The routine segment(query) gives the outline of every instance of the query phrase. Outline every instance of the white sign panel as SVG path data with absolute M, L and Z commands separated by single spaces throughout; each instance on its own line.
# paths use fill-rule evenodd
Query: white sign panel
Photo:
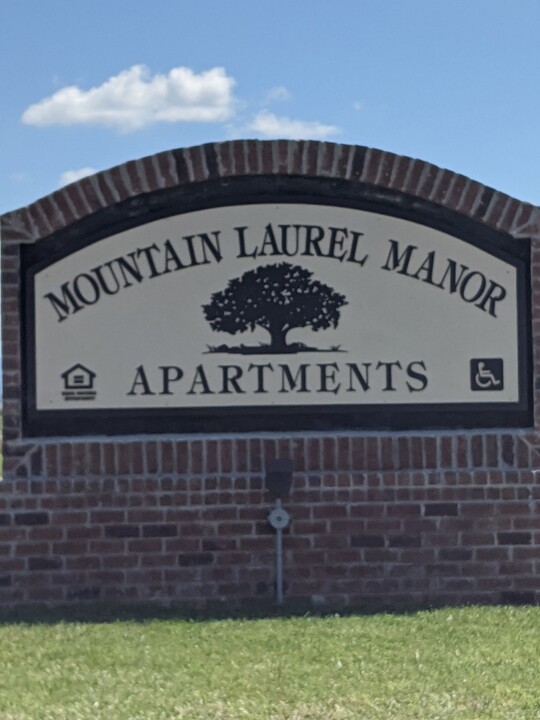
M 283 203 L 242 205 L 201 210 L 153 221 L 95 242 L 39 270 L 33 277 L 33 310 L 35 321 L 35 399 L 37 411 L 245 408 L 387 405 L 429 405 L 464 403 L 516 403 L 520 400 L 518 321 L 518 280 L 516 266 L 459 238 L 411 221 L 361 210 L 331 206 Z

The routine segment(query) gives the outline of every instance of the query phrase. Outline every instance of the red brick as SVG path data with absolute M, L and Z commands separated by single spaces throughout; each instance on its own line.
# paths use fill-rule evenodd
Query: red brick
M 335 145 L 335 161 L 336 175 L 341 178 L 346 177 L 347 169 L 349 165 L 352 149 L 350 146 L 340 145 Z
M 353 437 L 351 440 L 351 454 L 352 470 L 363 470 L 367 468 L 366 459 L 366 439 L 362 437 Z
M 131 473 L 137 475 L 143 474 L 145 470 L 142 444 L 139 442 L 134 442 L 129 444 L 129 448 L 130 462 Z
M 115 445 L 111 443 L 107 443 L 102 445 L 103 466 L 105 473 L 112 475 L 116 473 L 116 460 Z
M 468 454 L 469 448 L 469 439 L 464 436 L 460 436 L 454 439 L 456 448 L 456 459 L 457 467 L 469 467 L 470 463 L 469 462 Z
M 169 441 L 164 441 L 159 443 L 159 447 L 161 456 L 161 468 L 164 473 L 169 473 L 173 472 L 174 466 L 174 450 L 173 443 Z
M 273 141 L 265 141 L 261 143 L 261 157 L 262 161 L 261 174 L 267 174 L 272 175 L 274 172 L 274 164 Z
M 258 144 L 256 141 L 248 140 L 245 141 L 244 158 L 244 170 L 245 174 L 256 174 L 259 168 L 258 157 Z
M 51 513 L 51 523 L 54 525 L 58 525 L 62 526 L 67 525 L 78 525 L 83 524 L 87 521 L 88 513 L 84 511 L 77 511 L 71 512 L 65 511 L 63 512 L 55 512 Z
M 456 208 L 464 214 L 470 216 L 476 204 L 484 191 L 484 187 L 473 181 L 467 179 L 466 183 Z
M 399 157 L 391 153 L 384 152 L 377 176 L 377 184 L 383 187 L 389 187 L 391 183 L 391 179 L 393 175 L 394 164 L 398 161 Z
M 141 468 L 141 472 L 145 471 L 152 475 L 158 473 L 157 443 L 155 442 L 139 443 L 141 455 L 132 459 L 133 463 L 138 463 Z
M 246 473 L 249 469 L 249 445 L 247 440 L 243 439 L 237 439 L 234 443 L 234 450 L 233 450 L 235 462 L 235 468 L 236 472 Z
M 322 468 L 325 470 L 337 470 L 336 446 L 336 442 L 335 438 L 325 438 L 322 442 Z
M 370 470 L 376 470 L 380 469 L 381 465 L 380 460 L 380 454 L 379 439 L 374 436 L 369 436 L 366 440 L 366 468 Z
M 456 209 L 461 200 L 461 196 L 467 184 L 468 180 L 465 176 L 453 173 L 452 173 L 450 178 L 445 196 L 442 202 L 445 206 L 451 209 Z
M 381 165 L 385 155 L 385 153 L 376 149 L 370 148 L 367 153 L 366 158 L 366 162 L 364 166 L 362 177 L 362 181 L 367 183 L 374 184 L 376 183 L 376 179 Z
M 280 438 L 276 440 L 276 458 L 285 459 L 291 459 L 293 453 L 291 445 L 291 439 L 287 437 L 288 438 Z
M 419 504 L 415 503 L 400 504 L 396 503 L 397 504 L 392 504 L 387 507 L 387 514 L 392 517 L 399 516 L 404 517 L 415 516 L 419 516 L 421 513 L 421 507 Z
M 288 171 L 288 154 L 289 142 L 280 139 L 277 143 L 278 172 L 286 174 Z
M 308 176 L 316 176 L 317 172 L 318 150 L 318 144 L 312 141 L 304 141 L 303 146 L 303 165 L 304 173 Z M 260 169 L 264 172 L 263 168 Z
M 190 469 L 191 473 L 197 475 L 203 473 L 205 469 L 204 463 L 203 442 L 199 440 L 191 442 L 189 447 Z M 177 445 L 177 451 L 181 447 L 180 453 L 183 449 L 183 444 L 181 446 Z
M 132 190 L 128 185 L 119 167 L 114 167 L 107 171 L 107 179 L 113 187 L 115 192 L 118 194 L 120 200 L 127 200 L 132 194 Z
M 181 441 L 177 442 L 176 441 L 174 454 L 176 466 L 175 465 L 174 471 L 180 475 L 189 473 L 189 465 L 191 461 L 190 448 L 190 443 L 184 440 Z
M 181 184 L 185 178 L 178 177 L 177 170 L 174 161 L 174 157 L 173 153 L 166 151 L 155 156 L 159 170 L 158 177 L 160 187 L 171 187 L 177 184 Z
M 14 517 L 15 525 L 23 526 L 46 525 L 50 523 L 50 518 L 48 513 L 42 512 L 21 512 L 19 513 L 15 513 Z
M 129 455 L 130 445 L 126 443 L 120 443 L 116 445 L 117 472 L 121 475 L 128 475 L 130 472 L 130 457 Z
M 494 192 L 487 206 L 484 216 L 484 222 L 492 226 L 497 226 L 508 204 L 510 198 L 502 193 Z

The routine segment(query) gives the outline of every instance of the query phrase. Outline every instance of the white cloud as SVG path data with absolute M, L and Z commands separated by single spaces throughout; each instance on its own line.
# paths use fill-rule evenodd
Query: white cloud
M 356 101 L 356 102 L 353 103 L 353 108 L 358 111 L 362 111 L 363 110 L 363 106 L 361 102 Z
M 62 173 L 59 180 L 59 185 L 64 186 L 77 181 L 83 178 L 93 174 L 97 172 L 95 168 L 89 167 L 85 167 L 77 170 L 68 170 Z
M 25 182 L 28 178 L 28 174 L 26 172 L 22 171 L 18 171 L 13 173 L 9 176 L 12 181 L 19 183 Z
M 284 138 L 282 139 L 319 138 L 326 138 L 339 132 L 339 128 L 332 125 L 326 125 L 321 123 L 290 119 L 286 117 L 279 117 L 267 110 L 263 110 L 256 115 L 247 128 L 265 137 Z
M 265 98 L 266 103 L 287 101 L 291 99 L 291 94 L 285 86 L 277 86 L 272 88 L 266 93 Z
M 110 78 L 101 85 L 85 91 L 76 86 L 65 87 L 39 102 L 28 107 L 22 115 L 22 121 L 27 124 L 40 126 L 55 125 L 96 124 L 115 127 L 123 131 L 133 131 L 157 122 L 219 122 L 228 119 L 233 114 L 234 102 L 232 91 L 235 81 L 227 75 L 224 68 L 216 67 L 198 74 L 186 67 L 172 68 L 167 75 L 152 75 L 144 65 L 136 65 Z

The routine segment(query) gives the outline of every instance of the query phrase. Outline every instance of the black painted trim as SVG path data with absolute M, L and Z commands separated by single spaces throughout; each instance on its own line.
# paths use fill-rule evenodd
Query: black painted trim
M 21 328 L 23 344 L 23 429 L 26 436 L 151 433 L 179 433 L 362 429 L 401 430 L 444 428 L 530 427 L 533 421 L 530 260 L 530 241 L 518 240 L 451 211 L 413 196 L 344 180 L 283 176 L 255 176 L 195 183 L 139 196 L 100 211 L 31 246 L 22 247 L 22 290 L 24 323 Z M 402 218 L 446 232 L 515 266 L 518 273 L 518 312 L 523 321 L 519 326 L 520 378 L 520 399 L 518 403 L 488 403 L 429 405 L 328 405 L 273 408 L 269 406 L 199 409 L 100 410 L 38 411 L 35 404 L 36 389 L 33 278 L 38 271 L 101 239 L 161 218 L 213 207 L 274 202 L 288 203 L 322 204 L 359 209 Z

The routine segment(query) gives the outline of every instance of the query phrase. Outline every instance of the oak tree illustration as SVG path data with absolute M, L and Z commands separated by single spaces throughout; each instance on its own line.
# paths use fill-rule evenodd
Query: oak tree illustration
M 287 345 L 286 336 L 292 329 L 308 327 L 315 332 L 337 326 L 340 318 L 340 308 L 347 303 L 345 296 L 336 292 L 329 286 L 311 277 L 313 273 L 303 267 L 284 263 L 262 266 L 246 272 L 240 277 L 230 280 L 226 288 L 213 294 L 209 303 L 202 306 L 205 316 L 213 330 L 235 334 L 261 327 L 270 334 L 270 345 L 258 348 L 246 348 L 246 352 L 298 352 L 303 346 L 298 343 Z M 234 350 L 226 347 L 220 349 Z M 236 347 L 237 352 L 243 351 Z

